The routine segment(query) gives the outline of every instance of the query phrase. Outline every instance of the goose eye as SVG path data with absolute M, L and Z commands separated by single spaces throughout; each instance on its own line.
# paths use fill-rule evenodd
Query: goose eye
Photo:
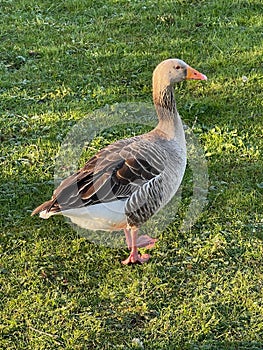
M 175 68 L 177 70 L 179 70 L 181 68 L 178 64 Z

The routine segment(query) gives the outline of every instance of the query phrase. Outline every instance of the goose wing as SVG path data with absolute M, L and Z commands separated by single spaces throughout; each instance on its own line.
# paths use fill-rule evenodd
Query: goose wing
M 44 203 L 33 211 L 33 215 L 44 210 L 51 212 L 57 212 L 69 209 L 113 201 L 128 198 L 137 190 L 150 180 L 159 176 L 164 169 L 165 165 L 166 155 L 164 149 L 160 147 L 148 140 L 140 137 L 136 137 L 129 139 L 121 140 L 113 144 L 108 146 L 100 151 L 86 163 L 84 167 L 74 174 L 65 179 L 54 192 L 50 201 Z

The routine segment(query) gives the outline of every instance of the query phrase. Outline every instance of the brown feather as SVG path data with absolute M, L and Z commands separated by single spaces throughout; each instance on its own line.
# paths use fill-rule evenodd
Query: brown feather
M 150 139 L 144 139 L 143 136 L 137 136 L 132 138 L 118 141 L 101 150 L 86 163 L 84 167 L 74 174 L 63 180 L 54 192 L 51 200 L 46 202 L 34 210 L 32 215 L 45 210 L 49 212 L 57 212 L 69 209 L 91 205 L 103 202 L 110 202 L 119 199 L 127 198 L 135 191 L 146 182 L 160 174 L 164 167 L 163 160 L 164 156 L 160 150 L 157 158 L 148 162 L 147 155 L 154 153 L 156 146 L 152 150 L 152 145 Z
M 36 208 L 34 210 L 31 214 L 31 216 L 32 216 L 41 212 L 41 211 L 48 210 L 51 208 L 54 203 L 55 200 L 56 202 L 56 199 L 52 199 L 50 200 L 45 202 L 40 205 Z

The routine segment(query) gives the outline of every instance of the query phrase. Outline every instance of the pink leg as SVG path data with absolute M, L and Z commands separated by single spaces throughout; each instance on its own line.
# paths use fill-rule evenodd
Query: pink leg
M 149 260 L 150 256 L 149 254 L 145 254 L 141 255 L 138 253 L 137 244 L 137 239 L 138 229 L 131 229 L 131 252 L 129 256 L 126 260 L 122 261 L 123 264 L 126 265 L 130 263 L 136 263 L 138 262 L 142 264 L 143 263 Z M 126 231 L 125 234 L 126 236 Z
M 130 229 L 125 228 L 124 230 L 126 241 L 127 246 L 129 250 L 131 250 L 132 242 L 131 237 L 131 233 Z

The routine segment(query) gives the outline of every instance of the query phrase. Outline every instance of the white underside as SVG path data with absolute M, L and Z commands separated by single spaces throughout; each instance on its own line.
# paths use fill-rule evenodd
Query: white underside
M 40 218 L 47 219 L 51 216 L 61 214 L 69 218 L 75 224 L 82 228 L 93 230 L 102 230 L 107 231 L 118 230 L 126 226 L 127 222 L 125 212 L 125 201 L 118 200 L 113 202 L 96 204 L 97 205 L 88 206 L 81 208 L 72 209 L 63 211 L 59 213 L 48 213 L 45 211 L 40 212 Z

